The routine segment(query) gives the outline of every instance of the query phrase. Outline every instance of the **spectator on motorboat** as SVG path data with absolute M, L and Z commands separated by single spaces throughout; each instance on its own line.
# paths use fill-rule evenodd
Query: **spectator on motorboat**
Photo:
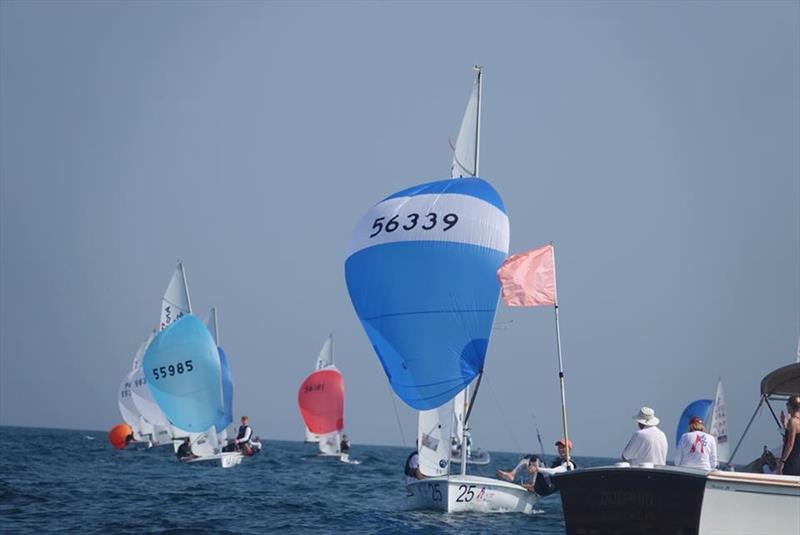
M 777 470 L 777 466 L 778 462 L 774 454 L 764 445 L 762 454 L 759 460 L 760 467 L 761 473 L 768 474 L 775 474 Z
M 637 423 L 639 428 L 632 436 L 622 453 L 622 460 L 634 466 L 649 465 L 665 465 L 668 451 L 668 441 L 666 435 L 657 427 L 660 420 L 656 417 L 653 408 L 643 406 L 633 418 Z
M 675 460 L 675 465 L 709 471 L 716 469 L 718 464 L 717 453 L 717 445 L 715 437 L 705 432 L 705 428 L 703 420 L 697 416 L 692 416 L 689 421 L 688 432 L 682 434 L 678 444 L 678 449 Z
M 788 475 L 800 475 L 800 395 L 793 395 L 787 401 L 786 406 L 788 415 L 788 419 L 785 427 L 783 448 L 781 454 L 777 467 L 777 474 Z

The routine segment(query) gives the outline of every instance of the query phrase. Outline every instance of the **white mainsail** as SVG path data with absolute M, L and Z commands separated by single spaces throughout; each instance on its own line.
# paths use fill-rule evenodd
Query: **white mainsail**
M 331 333 L 325 341 L 318 355 L 316 366 L 315 370 L 319 370 L 334 364 L 333 355 L 333 340 Z
M 144 442 L 149 441 L 153 431 L 152 426 L 145 422 L 133 402 L 131 390 L 131 377 L 134 371 L 130 371 L 126 376 L 121 383 L 118 392 L 118 403 L 119 409 L 124 421 L 131 427 L 136 441 Z
M 447 475 L 449 473 L 451 436 L 454 419 L 452 403 L 447 403 L 435 409 L 420 411 L 418 421 L 418 443 L 419 469 L 425 475 L 430 477 Z
M 714 401 L 712 408 L 712 415 L 709 427 L 709 433 L 715 437 L 717 442 L 717 456 L 720 464 L 728 462 L 730 457 L 728 438 L 727 411 L 727 407 L 725 401 L 721 378 L 718 381 Z
M 480 70 L 472 89 L 453 150 L 453 160 L 451 166 L 451 178 L 474 177 L 478 175 L 478 153 L 480 110 Z
M 192 312 L 191 304 L 189 294 L 183 263 L 179 260 L 166 290 L 162 298 L 160 322 L 160 329 L 163 329 L 184 315 Z

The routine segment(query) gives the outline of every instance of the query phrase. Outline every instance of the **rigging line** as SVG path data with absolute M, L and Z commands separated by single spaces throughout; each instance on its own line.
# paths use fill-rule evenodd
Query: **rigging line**
M 500 414 L 503 421 L 513 442 L 517 452 L 524 451 L 520 448 L 520 444 L 512 428 L 508 422 L 505 412 L 497 397 L 495 392 L 492 386 L 488 376 L 484 370 L 484 375 L 486 378 L 487 385 L 499 409 Z
M 404 448 L 408 446 L 407 445 L 405 438 L 404 432 L 401 423 L 394 395 L 390 388 L 389 392 L 392 402 L 396 419 L 397 424 L 400 432 L 401 438 L 402 443 Z

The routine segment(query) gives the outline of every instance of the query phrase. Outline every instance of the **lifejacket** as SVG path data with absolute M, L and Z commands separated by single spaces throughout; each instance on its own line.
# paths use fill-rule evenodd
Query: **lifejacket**
M 250 429 L 251 430 L 250 437 L 248 440 L 252 439 L 252 430 L 249 425 L 241 425 L 239 428 L 237 437 L 237 441 L 245 437 L 246 433 L 247 435 L 247 430 Z
M 418 455 L 418 450 L 414 450 L 408 457 L 405 463 L 404 471 L 405 475 L 409 477 L 416 478 L 416 474 L 415 470 L 411 468 L 410 463 L 411 459 L 416 455 Z

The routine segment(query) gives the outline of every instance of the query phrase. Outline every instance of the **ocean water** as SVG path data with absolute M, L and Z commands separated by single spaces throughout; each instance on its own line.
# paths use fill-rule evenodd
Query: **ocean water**
M 269 532 L 294 533 L 504 533 L 561 534 L 565 529 L 558 494 L 540 499 L 534 515 L 512 514 L 450 514 L 407 510 L 402 471 L 409 449 L 353 444 L 350 457 L 361 464 L 346 464 L 336 460 L 313 458 L 314 444 L 263 439 L 264 451 L 231 469 L 178 463 L 169 447 L 146 449 L 134 446 L 122 451 L 110 448 L 105 432 L 7 427 L 0 427 L 0 533 L 265 533 Z M 520 455 L 492 452 L 492 463 L 483 467 L 470 467 L 471 474 L 491 475 L 499 467 L 512 467 Z M 609 459 L 575 458 L 581 466 L 605 464 Z

